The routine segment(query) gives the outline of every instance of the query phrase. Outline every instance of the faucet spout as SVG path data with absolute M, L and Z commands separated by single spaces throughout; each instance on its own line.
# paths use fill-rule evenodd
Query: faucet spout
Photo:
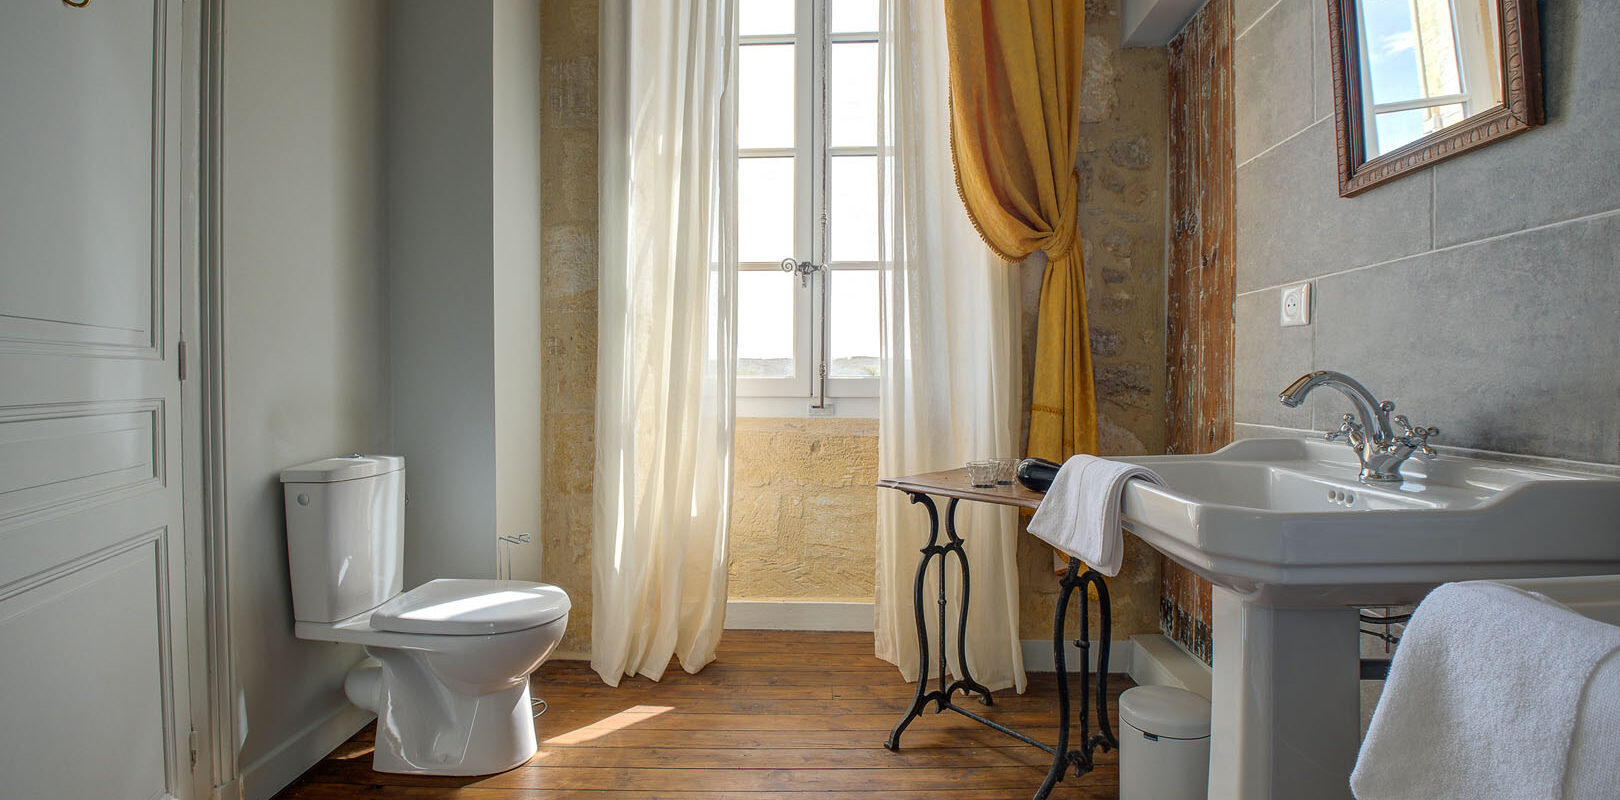
M 1311 391 L 1321 386 L 1332 388 L 1343 394 L 1351 401 L 1363 430 L 1373 443 L 1382 445 L 1390 441 L 1394 435 L 1390 423 L 1389 413 L 1394 407 L 1393 403 L 1385 402 L 1380 403 L 1369 390 L 1356 380 L 1342 373 L 1328 370 L 1322 370 L 1306 374 L 1292 383 L 1279 394 L 1279 399 L 1284 405 L 1292 408 L 1300 406 Z
M 1343 439 L 1356 453 L 1361 467 L 1359 479 L 1366 483 L 1397 483 L 1401 481 L 1400 466 L 1413 452 L 1432 458 L 1435 452 L 1426 444 L 1429 438 L 1439 433 L 1435 428 L 1414 428 L 1404 416 L 1398 415 L 1393 420 L 1403 429 L 1398 433 L 1392 429 L 1390 413 L 1395 407 L 1391 401 L 1380 401 L 1359 382 L 1342 373 L 1324 370 L 1306 374 L 1293 382 L 1279 394 L 1280 402 L 1289 407 L 1298 407 L 1313 390 L 1321 386 L 1333 388 L 1347 397 L 1355 410 L 1355 414 L 1345 414 L 1339 430 L 1326 434 L 1329 440 Z

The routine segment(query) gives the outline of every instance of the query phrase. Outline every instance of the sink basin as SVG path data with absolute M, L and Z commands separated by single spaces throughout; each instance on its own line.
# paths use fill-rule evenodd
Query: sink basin
M 1439 583 L 1464 579 L 1552 577 L 1620 572 L 1620 480 L 1554 469 L 1445 455 L 1430 462 L 1410 460 L 1404 468 L 1405 482 L 1374 486 L 1358 482 L 1355 455 L 1343 444 L 1299 438 L 1242 440 L 1209 455 L 1140 457 L 1125 460 L 1155 469 L 1169 485 L 1160 487 L 1133 480 L 1126 489 L 1121 510 L 1126 529 L 1175 560 L 1250 603 L 1289 608 L 1413 605 Z
M 1125 529 L 1212 582 L 1213 651 L 1211 752 L 1208 794 L 1210 800 L 1289 798 L 1350 800 L 1348 780 L 1359 742 L 1359 607 L 1414 604 L 1441 582 L 1470 579 L 1549 579 L 1620 572 L 1620 480 L 1563 470 L 1446 455 L 1431 462 L 1408 461 L 1400 483 L 1368 485 L 1357 480 L 1359 464 L 1348 446 L 1318 439 L 1258 439 L 1240 441 L 1210 455 L 1127 458 L 1157 471 L 1168 485 L 1128 482 L 1121 507 Z

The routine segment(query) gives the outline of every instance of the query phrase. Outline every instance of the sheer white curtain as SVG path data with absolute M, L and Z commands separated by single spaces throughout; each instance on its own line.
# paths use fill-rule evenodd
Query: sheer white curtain
M 735 176 L 734 105 L 729 98 L 736 38 L 734 0 L 605 0 L 601 3 L 599 219 L 600 259 L 592 633 L 593 667 L 610 686 L 635 673 L 659 680 L 673 653 L 690 673 L 712 661 L 724 621 L 734 413 L 735 256 L 733 248 Z
M 969 460 L 1017 454 L 1021 401 L 1020 311 L 1017 267 L 1000 261 L 977 236 L 956 191 L 949 139 L 948 66 L 942 4 L 935 0 L 891 0 L 886 5 L 884 37 L 884 224 L 886 229 L 879 443 L 879 473 L 892 477 L 959 467 Z M 966 647 L 968 667 L 975 679 L 993 689 L 1025 686 L 1018 630 L 1017 526 L 1015 510 L 977 503 L 963 503 L 957 525 L 965 539 L 972 586 Z M 927 514 L 897 491 L 880 492 L 876 590 L 876 655 L 897 665 L 908 680 L 916 679 L 918 657 L 912 595 L 915 569 L 927 536 Z M 952 556 L 947 584 L 954 603 L 962 584 Z M 939 641 L 935 613 L 925 613 L 931 642 Z M 955 606 L 951 606 L 946 636 L 955 643 Z M 935 585 L 931 577 L 925 594 L 928 609 L 934 608 Z M 954 644 L 949 649 L 952 673 L 960 674 Z

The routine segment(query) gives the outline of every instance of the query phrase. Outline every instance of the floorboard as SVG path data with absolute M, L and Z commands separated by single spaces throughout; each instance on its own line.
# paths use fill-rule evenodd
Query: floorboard
M 540 750 L 525 766 L 492 776 L 446 777 L 385 774 L 370 769 L 374 730 L 368 726 L 277 795 L 277 800 L 641 800 L 865 800 L 1004 800 L 1031 796 L 1051 763 L 1046 753 L 955 714 L 925 714 L 909 726 L 898 753 L 881 746 L 915 691 L 891 666 L 873 657 L 871 634 L 726 631 L 716 661 L 694 676 L 672 665 L 658 684 L 637 676 L 607 688 L 585 662 L 558 661 L 545 664 L 535 677 L 536 694 L 549 700 L 549 710 L 536 721 Z M 974 711 L 1055 744 L 1056 680 L 1051 674 L 1035 674 L 1025 695 L 998 691 L 991 706 L 968 705 Z M 1098 754 L 1096 769 L 1081 778 L 1068 777 L 1050 797 L 1059 800 L 1099 800 L 1118 797 L 1117 752 Z M 1119 675 L 1110 677 L 1110 721 L 1118 693 L 1133 684 Z

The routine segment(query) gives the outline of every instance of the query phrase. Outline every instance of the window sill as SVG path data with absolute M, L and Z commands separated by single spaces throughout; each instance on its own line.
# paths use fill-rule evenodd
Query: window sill
M 877 397 L 848 397 L 828 398 L 827 403 L 830 409 L 817 409 L 813 414 L 810 405 L 810 399 L 803 397 L 751 397 L 741 396 L 736 398 L 736 416 L 741 417 L 822 417 L 875 419 L 878 415 Z

